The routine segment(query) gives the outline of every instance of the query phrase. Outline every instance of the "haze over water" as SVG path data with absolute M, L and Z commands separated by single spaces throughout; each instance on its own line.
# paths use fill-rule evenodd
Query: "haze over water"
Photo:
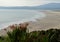
M 11 10 L 0 10 L 0 29 L 4 29 L 3 28 L 8 26 L 12 24 L 18 24 L 22 22 L 29 21 L 35 21 L 36 18 L 40 18 L 41 19 L 43 17 L 45 17 L 45 14 L 42 13 L 34 10 L 13 10 L 9 9 Z

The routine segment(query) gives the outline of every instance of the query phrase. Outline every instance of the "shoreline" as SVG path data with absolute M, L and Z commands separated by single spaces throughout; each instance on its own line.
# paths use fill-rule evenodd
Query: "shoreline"
M 3 29 L 9 26 L 10 25 L 14 24 L 18 24 L 26 22 L 33 21 L 34 21 L 35 23 L 36 19 L 40 18 L 41 19 L 45 17 L 45 14 L 43 12 L 39 12 L 36 10 L 32 10 L 31 13 L 32 11 L 34 15 L 34 11 L 36 13 L 32 18 L 31 16 L 28 20 L 28 17 L 27 19 L 23 19 L 19 20 L 21 19 L 18 20 L 9 22 L 3 23 L 0 24 L 0 29 Z M 24 9 L 24 11 L 25 11 L 25 10 Z M 37 14 L 38 14 L 38 15 L 37 16 Z
M 41 11 L 44 12 L 46 15 L 46 17 L 42 19 L 37 19 L 36 18 L 37 22 L 30 22 L 30 24 L 28 28 L 30 27 L 30 29 L 31 27 L 30 32 L 33 31 L 37 31 L 40 30 L 38 31 L 43 30 L 53 29 L 51 28 L 56 29 L 60 29 L 60 12 L 56 11 L 58 12 L 49 10 L 43 10 L 45 11 Z
M 28 21 L 29 24 L 27 28 L 29 31 L 29 32 L 34 31 L 43 30 L 52 29 L 50 28 L 56 29 L 60 29 L 60 12 L 52 11 L 45 10 L 47 11 L 43 10 L 45 11 L 41 11 L 46 14 L 46 15 L 47 16 L 42 19 L 38 19 L 40 18 L 36 19 L 37 21 L 36 22 L 32 21 Z M 6 31 L 2 30 L 0 30 L 0 35 L 6 35 L 7 32 L 8 31 L 10 30 L 8 26 L 6 29 L 8 30 Z M 39 11 L 38 10 L 38 12 L 39 12 Z

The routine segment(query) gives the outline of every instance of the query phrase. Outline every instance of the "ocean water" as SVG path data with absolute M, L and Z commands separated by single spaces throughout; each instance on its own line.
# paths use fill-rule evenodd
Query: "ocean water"
M 14 24 L 18 24 L 22 22 L 33 21 L 37 21 L 34 19 L 40 18 L 40 19 L 46 16 L 45 15 L 44 13 L 33 10 L 0 10 L 0 29 L 2 29 L 10 25 Z

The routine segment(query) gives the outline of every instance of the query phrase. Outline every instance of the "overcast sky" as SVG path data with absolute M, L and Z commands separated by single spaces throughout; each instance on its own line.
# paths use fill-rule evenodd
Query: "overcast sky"
M 60 3 L 60 0 L 0 0 L 0 6 L 32 6 L 41 5 L 49 3 Z

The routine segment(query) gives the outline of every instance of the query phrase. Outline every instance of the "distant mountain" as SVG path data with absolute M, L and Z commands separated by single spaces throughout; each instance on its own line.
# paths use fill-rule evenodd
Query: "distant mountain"
M 60 3 L 50 3 L 48 4 L 47 4 L 35 7 L 35 8 L 40 9 L 60 9 Z
M 1 5 L 0 9 L 28 9 L 32 10 L 30 9 L 35 10 L 46 9 L 60 9 L 60 3 L 48 3 L 48 4 L 37 6 L 22 6 L 10 7 L 2 7 Z

